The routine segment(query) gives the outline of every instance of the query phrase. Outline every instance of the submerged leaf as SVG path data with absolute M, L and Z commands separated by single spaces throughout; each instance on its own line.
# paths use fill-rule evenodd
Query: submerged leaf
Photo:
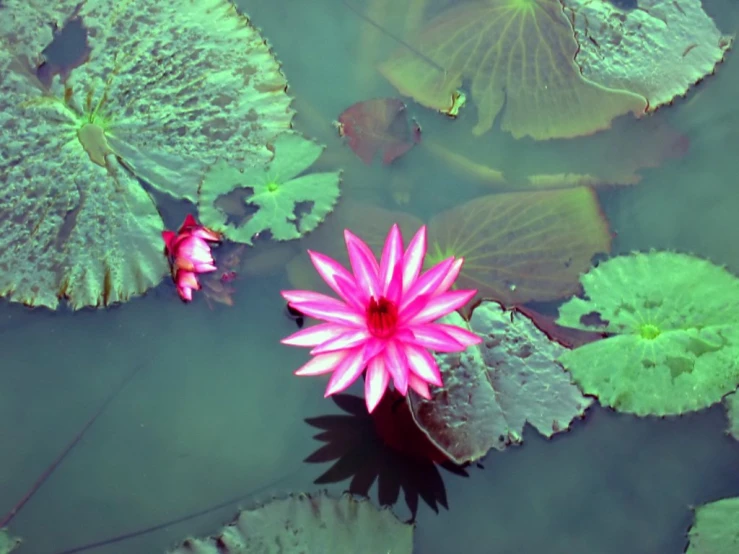
M 410 96 L 427 107 L 448 111 L 456 90 L 469 79 L 472 99 L 477 107 L 478 122 L 472 130 L 478 136 L 490 130 L 498 113 L 504 108 L 500 126 L 517 137 L 529 135 L 536 139 L 585 135 L 608 127 L 615 117 L 631 112 L 641 115 L 647 106 L 644 98 L 631 92 L 606 88 L 584 78 L 574 61 L 578 46 L 570 23 L 563 13 L 559 0 L 491 0 L 483 2 L 465 2 L 450 9 L 433 19 L 410 44 L 417 52 L 405 47 L 399 48 L 392 57 L 381 65 L 380 71 L 402 94 Z
M 722 35 L 711 18 L 704 12 L 700 0 L 677 0 L 670 2 L 659 0 L 639 0 L 638 9 L 625 9 L 615 3 L 601 0 L 563 0 L 565 11 L 573 21 L 576 38 L 580 46 L 575 60 L 585 77 L 604 86 L 628 90 L 646 97 L 650 111 L 670 102 L 676 97 L 686 94 L 690 87 L 714 71 L 730 48 L 733 38 Z
M 724 397 L 724 404 L 726 408 L 728 420 L 728 424 L 727 433 L 735 439 L 739 441 L 739 392 L 734 392 Z
M 699 506 L 695 510 L 695 521 L 688 534 L 689 538 L 689 544 L 685 554 L 735 554 L 739 546 L 739 497 L 726 498 Z
M 233 241 L 248 244 L 260 233 L 268 232 L 272 239 L 279 241 L 295 239 L 315 229 L 332 210 L 339 196 L 340 172 L 310 173 L 302 175 L 319 157 L 324 147 L 295 132 L 285 132 L 274 140 L 274 158 L 265 166 L 240 168 L 220 161 L 211 168 L 200 188 L 199 212 L 202 223 Z M 252 213 L 245 209 L 240 221 L 234 223 L 228 222 L 228 214 L 218 204 L 220 199 L 234 194 L 245 208 L 253 207 Z
M 561 307 L 558 325 L 613 334 L 610 338 L 587 344 L 566 353 L 560 359 L 586 393 L 597 396 L 602 404 L 621 411 L 642 415 L 671 415 L 701 409 L 717 402 L 739 385 L 739 279 L 724 269 L 699 258 L 674 252 L 650 252 L 612 258 L 581 277 L 585 298 L 573 298 Z
M 153 199 L 138 180 L 144 180 L 155 190 L 179 199 L 195 200 L 197 188 L 207 167 L 220 157 L 250 166 L 269 160 L 268 140 L 291 125 L 292 113 L 279 65 L 258 33 L 228 0 L 116 2 L 112 0 L 88 0 L 78 10 L 92 53 L 88 62 L 73 69 L 65 84 L 57 75 L 48 89 L 36 76 L 34 67 L 42 62 L 41 53 L 53 38 L 49 23 L 62 24 L 80 4 L 79 0 L 36 2 L 7 0 L 0 9 L 0 229 L 6 245 L 0 252 L 0 294 L 14 301 L 57 308 L 59 299 L 66 297 L 73 308 L 106 305 L 138 295 L 160 282 L 168 270 L 160 239 L 164 226 Z
M 583 415 L 592 400 L 583 396 L 557 359 L 566 349 L 537 328 L 530 318 L 518 311 L 508 311 L 496 302 L 486 301 L 475 308 L 468 323 L 456 313 L 446 317 L 443 322 L 467 328 L 482 337 L 483 343 L 459 353 L 436 355 L 444 384 L 441 388 L 432 387 L 432 399 L 426 400 L 414 393 L 408 393 L 409 402 L 417 424 L 450 459 L 458 464 L 482 458 L 491 447 L 503 451 L 508 445 L 522 442 L 523 428 L 527 422 L 547 437 L 567 429 L 575 418 Z
M 357 500 L 349 494 L 342 495 L 339 499 L 334 499 L 322 492 L 315 494 L 293 494 L 283 499 L 276 499 L 254 509 L 241 511 L 233 522 L 224 528 L 218 535 L 205 539 L 188 539 L 168 554 L 209 554 L 217 552 L 224 554 L 300 554 L 306 553 L 337 554 L 377 554 L 382 553 L 411 554 L 413 547 L 413 525 L 400 522 L 389 509 L 378 510 L 367 500 Z
M 578 289 L 578 276 L 590 266 L 592 257 L 597 253 L 610 251 L 610 237 L 607 225 L 592 191 L 583 187 L 566 190 L 495 194 L 478 198 L 435 216 L 429 224 L 429 234 L 427 264 L 433 264 L 449 256 L 464 257 L 462 272 L 456 284 L 459 288 L 477 288 L 481 297 L 495 299 L 509 306 L 534 300 L 546 301 L 564 297 Z
M 407 241 L 423 225 L 423 221 L 412 215 L 404 212 L 387 210 L 370 204 L 349 200 L 342 200 L 335 210 L 317 230 L 306 237 L 303 241 L 303 252 L 292 260 L 287 266 L 288 278 L 294 288 L 320 291 L 331 293 L 331 291 L 316 271 L 305 252 L 306 248 L 327 254 L 349 268 L 349 261 L 343 235 L 344 229 L 349 229 L 368 244 L 378 258 L 381 253 L 384 242 L 392 225 L 397 223 Z
M 421 132 L 420 127 L 414 119 L 408 120 L 405 103 L 398 99 L 392 98 L 379 98 L 356 103 L 345 110 L 339 117 L 339 134 L 349 139 L 349 146 L 365 164 L 370 164 L 378 152 L 382 153 L 383 164 L 389 164 L 412 148 L 416 143 L 420 142 Z

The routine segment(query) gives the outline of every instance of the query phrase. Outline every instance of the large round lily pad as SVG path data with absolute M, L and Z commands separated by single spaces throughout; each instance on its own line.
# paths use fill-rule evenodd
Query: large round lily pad
M 724 269 L 700 258 L 675 252 L 650 252 L 614 257 L 581 276 L 584 298 L 573 298 L 560 308 L 559 325 L 613 335 L 606 339 L 586 344 L 563 354 L 560 360 L 586 393 L 597 396 L 603 405 L 639 415 L 670 415 L 701 409 L 718 402 L 739 385 L 739 279 Z
M 565 11 L 572 19 L 579 48 L 575 60 L 585 77 L 604 86 L 632 91 L 646 98 L 649 110 L 653 110 L 686 93 L 690 87 L 714 71 L 718 63 L 722 61 L 732 42 L 732 37 L 722 35 L 711 18 L 703 10 L 701 0 L 639 0 L 637 5 L 599 0 L 563 0 Z
M 417 36 L 407 39 L 414 50 L 400 46 L 390 59 L 380 65 L 380 71 L 402 94 L 410 96 L 425 106 L 449 113 L 457 97 L 455 91 L 467 81 L 477 112 L 477 122 L 472 133 L 479 135 L 488 132 L 502 109 L 501 126 L 516 138 L 527 135 L 539 139 L 585 135 L 608 127 L 615 117 L 631 112 L 642 114 L 647 106 L 644 98 L 631 92 L 604 87 L 584 78 L 574 60 L 579 47 L 574 36 L 572 26 L 563 12 L 559 0 L 488 0 L 460 3 L 431 20 Z
M 412 392 L 407 396 L 415 421 L 434 444 L 452 460 L 460 464 L 482 458 L 492 447 L 503 451 L 508 445 L 521 443 L 524 424 L 529 423 L 546 437 L 568 429 L 574 419 L 583 415 L 592 400 L 584 397 L 557 359 L 566 349 L 539 329 L 528 316 L 520 312 L 505 310 L 498 302 L 486 301 L 475 308 L 468 324 L 457 312 L 444 318 L 442 322 L 470 329 L 482 337 L 483 343 L 459 353 L 435 355 L 445 384 L 442 388 L 431 387 L 432 398 L 427 400 Z
M 413 547 L 413 525 L 400 522 L 389 509 L 378 510 L 367 500 L 358 500 L 347 494 L 338 499 L 333 499 L 325 493 L 310 494 L 294 494 L 282 499 L 277 499 L 257 508 L 240 512 L 234 521 L 216 535 L 206 539 L 187 539 L 169 554 L 307 554 L 378 554 L 382 553 L 411 554 Z
M 63 297 L 74 308 L 105 305 L 126 300 L 156 285 L 168 271 L 160 237 L 164 226 L 154 200 L 140 180 L 167 196 L 194 201 L 204 171 L 220 157 L 248 166 L 263 164 L 272 156 L 265 143 L 290 126 L 292 115 L 281 69 L 261 36 L 228 0 L 175 1 L 58 0 L 54 2 L 5 1 L 0 9 L 0 230 L 5 245 L 0 252 L 0 295 L 28 304 L 56 308 Z M 89 60 L 73 69 L 65 83 L 58 75 L 47 85 L 37 77 L 35 67 L 45 62 L 41 54 L 52 41 L 51 23 L 63 26 L 70 16 L 88 33 Z
M 695 509 L 695 521 L 689 532 L 689 545 L 685 554 L 736 554 L 739 550 L 739 497 L 731 497 L 702 505 Z
M 12 537 L 9 535 L 6 529 L 0 529 L 0 554 L 9 554 L 14 551 L 20 546 L 22 542 L 20 539 Z

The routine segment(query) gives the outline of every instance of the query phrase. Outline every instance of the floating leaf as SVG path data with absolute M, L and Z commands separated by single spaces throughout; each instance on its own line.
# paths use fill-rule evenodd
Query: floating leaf
M 221 233 L 232 241 L 251 245 L 254 236 L 268 231 L 273 240 L 282 241 L 295 239 L 315 229 L 332 210 L 339 196 L 340 172 L 304 173 L 318 158 L 325 148 L 295 132 L 286 132 L 277 137 L 273 143 L 274 157 L 266 166 L 240 168 L 221 161 L 215 164 L 207 174 L 200 188 L 199 212 L 201 221 L 208 227 Z M 245 210 L 239 223 L 228 222 L 228 215 L 219 205 L 220 198 L 230 197 L 243 203 Z
M 576 38 L 580 46 L 575 60 L 585 77 L 603 86 L 632 91 L 646 98 L 650 111 L 670 102 L 676 97 L 686 94 L 691 86 L 715 71 L 716 65 L 722 61 L 732 42 L 732 38 L 721 34 L 711 18 L 704 12 L 700 0 L 680 0 L 669 2 L 658 0 L 639 0 L 637 9 L 627 8 L 622 4 L 600 0 L 563 0 L 565 11 L 573 21 Z
M 6 529 L 0 529 L 0 554 L 9 554 L 18 548 L 22 544 L 22 540 L 17 538 L 11 537 L 8 533 Z
M 585 298 L 573 298 L 561 307 L 558 324 L 579 329 L 604 332 L 615 336 L 581 346 L 564 354 L 560 359 L 586 393 L 597 396 L 602 404 L 621 411 L 642 415 L 671 415 L 701 409 L 717 402 L 739 385 L 739 279 L 724 269 L 699 258 L 674 252 L 650 252 L 612 258 L 581 277 Z
M 491 0 L 484 2 L 468 2 L 455 6 L 433 19 L 410 44 L 417 52 L 405 47 L 398 48 L 392 58 L 380 65 L 380 71 L 402 94 L 410 96 L 423 105 L 442 111 L 448 111 L 463 80 L 469 80 L 472 99 L 476 105 L 478 121 L 472 130 L 476 136 L 490 130 L 498 113 L 504 108 L 500 126 L 517 137 L 529 135 L 536 139 L 585 135 L 608 127 L 615 117 L 630 112 L 641 115 L 647 106 L 644 98 L 630 92 L 606 88 L 584 78 L 574 61 L 578 46 L 570 23 L 563 13 L 559 0 Z
M 451 460 L 460 464 L 482 458 L 491 447 L 503 451 L 508 445 L 521 443 L 524 425 L 528 422 L 546 437 L 567 429 L 575 418 L 583 415 L 592 400 L 583 396 L 557 359 L 566 349 L 539 330 L 530 318 L 518 311 L 508 311 L 496 302 L 486 301 L 475 308 L 468 324 L 457 312 L 444 318 L 443 322 L 470 329 L 482 337 L 482 344 L 468 349 L 461 353 L 436 355 L 444 384 L 442 388 L 431 387 L 432 398 L 427 400 L 410 391 L 408 398 L 416 423 Z
M 465 257 L 461 275 L 455 284 L 460 288 L 477 288 L 483 298 L 492 298 L 510 306 L 534 300 L 545 301 L 563 297 L 578 290 L 578 276 L 590 266 L 593 254 L 610 251 L 610 237 L 605 219 L 601 213 L 594 193 L 585 187 L 565 190 L 498 194 L 480 197 L 435 216 L 429 224 L 429 244 L 427 262 L 433 264 L 449 256 Z
M 382 553 L 411 554 L 413 547 L 413 525 L 400 522 L 389 509 L 378 510 L 368 500 L 357 500 L 349 494 L 342 495 L 339 499 L 332 499 L 325 492 L 314 494 L 293 494 L 284 499 L 277 499 L 255 509 L 241 511 L 233 522 L 224 528 L 218 535 L 205 539 L 188 538 L 169 554 L 209 554 L 217 552 L 221 554 L 348 554 L 377 554 Z
M 270 154 L 264 143 L 291 125 L 290 99 L 285 92 L 286 81 L 264 40 L 228 0 L 118 2 L 106 0 L 84 2 L 78 12 L 92 50 L 89 62 L 73 69 L 65 84 L 56 76 L 48 90 L 36 76 L 33 67 L 41 62 L 40 54 L 53 39 L 49 22 L 63 23 L 78 8 L 79 0 L 44 2 L 6 1 L 0 11 L 0 219 L 0 229 L 6 245 L 0 253 L 0 294 L 14 301 L 56 308 L 65 296 L 73 308 L 104 305 L 126 300 L 158 284 L 169 269 L 162 253 L 161 231 L 165 228 L 152 197 L 141 185 L 140 178 L 157 191 L 179 199 L 195 200 L 197 188 L 207 167 L 220 157 L 249 166 L 268 161 Z
M 356 103 L 345 110 L 339 117 L 339 134 L 348 138 L 350 147 L 365 164 L 370 164 L 378 152 L 382 153 L 383 164 L 389 164 L 412 148 L 416 143 L 420 142 L 421 130 L 417 122 L 412 118 L 409 123 L 406 111 L 406 105 L 401 100 L 393 98 L 379 98 Z
M 735 392 L 728 395 L 724 398 L 724 402 L 727 412 L 728 422 L 729 422 L 727 431 L 730 436 L 739 441 L 739 392 Z
M 688 534 L 689 538 L 689 544 L 685 554 L 736 554 L 739 548 L 739 497 L 731 497 L 701 505 L 695 509 L 695 521 Z

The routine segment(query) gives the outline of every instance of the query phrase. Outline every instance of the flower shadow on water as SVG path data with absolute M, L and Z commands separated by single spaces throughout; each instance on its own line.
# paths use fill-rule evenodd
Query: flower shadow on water
M 402 491 L 411 515 L 415 520 L 420 497 L 437 514 L 440 506 L 448 509 L 446 490 L 439 466 L 456 475 L 468 477 L 465 468 L 444 460 L 426 441 L 420 430 L 413 425 L 404 397 L 387 392 L 374 414 L 368 414 L 364 399 L 353 395 L 339 394 L 331 396 L 337 406 L 349 415 L 329 415 L 304 419 L 308 424 L 322 431 L 313 437 L 325 444 L 304 460 L 308 463 L 324 463 L 334 461 L 333 465 L 315 480 L 316 484 L 336 483 L 351 478 L 348 492 L 369 497 L 373 482 L 378 481 L 378 501 L 381 506 L 395 505 Z

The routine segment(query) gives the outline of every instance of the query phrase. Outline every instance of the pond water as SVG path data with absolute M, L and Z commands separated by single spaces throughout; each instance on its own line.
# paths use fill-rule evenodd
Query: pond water
M 292 287 L 283 268 L 237 280 L 233 306 L 209 305 L 200 296 L 191 304 L 181 303 L 169 281 L 142 297 L 111 309 L 51 312 L 3 302 L 0 306 L 0 515 L 13 508 L 113 392 L 112 400 L 62 463 L 12 521 L 12 532 L 26 539 L 19 553 L 58 554 L 84 551 L 103 554 L 160 553 L 186 535 L 208 535 L 230 519 L 239 506 L 251 506 L 287 491 L 358 490 L 377 472 L 368 496 L 391 501 L 399 518 L 416 517 L 415 552 L 429 554 L 460 552 L 575 554 L 678 554 L 684 551 L 693 505 L 739 494 L 739 443 L 725 436 L 725 413 L 720 406 L 674 418 L 639 418 L 594 406 L 567 432 L 548 440 L 527 426 L 522 445 L 492 453 L 463 472 L 430 469 L 389 452 L 360 415 L 353 418 L 357 433 L 340 431 L 348 423 L 335 418 L 332 448 L 342 461 L 334 482 L 314 484 L 335 462 L 305 463 L 323 444 L 305 418 L 346 414 L 324 395 L 325 378 L 296 378 L 292 372 L 308 359 L 305 351 L 280 345 L 279 340 L 296 330 L 278 291 Z M 739 245 L 736 232 L 739 119 L 735 98 L 739 80 L 739 62 L 731 51 L 717 73 L 653 118 L 689 138 L 688 153 L 641 172 L 644 178 L 637 186 L 604 189 L 598 193 L 614 234 L 613 254 L 656 248 L 697 253 L 739 273 Z M 360 100 L 398 94 L 373 68 L 397 43 L 341 1 L 240 0 L 239 5 L 262 31 L 283 65 L 297 109 L 296 127 L 327 145 L 340 144 L 332 123 L 346 107 Z M 346 147 L 338 162 L 344 170 L 343 197 L 427 217 L 480 194 L 483 186 L 436 161 L 423 142 L 392 165 L 365 165 Z M 471 152 L 491 152 L 491 166 L 504 159 L 509 168 L 530 162 L 535 147 L 547 173 L 563 172 L 586 151 L 587 138 L 541 144 L 515 139 L 497 128 L 480 138 L 469 133 L 476 116 L 465 112 L 455 121 L 408 101 L 408 112 L 421 123 L 424 138 Z M 733 34 L 739 24 L 739 7 L 734 0 L 705 0 L 704 7 L 725 34 Z M 405 2 L 387 2 L 382 26 L 399 28 Z M 173 205 L 165 221 L 174 228 L 185 208 Z M 610 164 L 624 152 L 606 149 L 599 163 Z M 346 392 L 362 397 L 359 383 Z M 370 3 L 354 0 L 361 13 Z

